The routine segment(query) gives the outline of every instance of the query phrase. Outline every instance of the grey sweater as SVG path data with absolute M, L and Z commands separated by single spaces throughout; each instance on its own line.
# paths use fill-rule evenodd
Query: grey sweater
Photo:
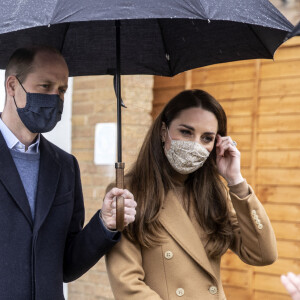
M 38 182 L 39 167 L 40 157 L 40 153 L 25 153 L 16 151 L 11 149 L 10 151 L 16 166 L 24 187 L 29 203 L 31 209 L 32 217 L 34 220 L 35 212 L 36 195 Z

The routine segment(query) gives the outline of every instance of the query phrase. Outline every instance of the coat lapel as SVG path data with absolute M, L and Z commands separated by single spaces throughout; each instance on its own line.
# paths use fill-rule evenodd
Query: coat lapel
M 57 155 L 52 148 L 47 140 L 41 135 L 40 148 L 40 164 L 39 171 L 38 186 L 36 200 L 36 207 L 34 227 L 34 231 L 37 232 L 44 221 L 49 212 L 55 196 L 59 180 L 60 173 L 61 167 L 56 156 Z
M 161 223 L 167 231 L 188 254 L 204 269 L 217 281 L 217 278 L 213 270 L 202 243 L 189 217 L 177 199 L 173 192 L 169 192 L 167 196 L 161 213 L 160 218 Z
M 12 157 L 9 149 L 0 130 L 0 181 L 1 181 L 20 209 L 31 226 L 33 228 L 33 222 L 30 208 L 29 204 L 24 187 Z

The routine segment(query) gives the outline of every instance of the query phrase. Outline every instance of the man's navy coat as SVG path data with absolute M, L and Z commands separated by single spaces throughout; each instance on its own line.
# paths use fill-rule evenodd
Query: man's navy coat
M 84 207 L 79 168 L 76 159 L 51 143 L 41 136 L 40 147 L 40 163 L 35 217 L 33 222 L 29 205 L 23 185 L 9 150 L 0 131 L 0 300 L 63 300 L 63 281 L 67 282 L 77 279 L 91 267 L 118 241 L 119 233 L 115 239 L 110 238 L 100 221 L 97 212 L 83 230 L 84 216 Z

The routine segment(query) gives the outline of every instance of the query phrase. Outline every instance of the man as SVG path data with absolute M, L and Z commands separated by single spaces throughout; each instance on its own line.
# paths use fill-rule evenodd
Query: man
M 84 228 L 84 208 L 80 176 L 77 160 L 45 139 L 41 134 L 51 130 L 61 118 L 64 95 L 67 89 L 68 77 L 68 68 L 64 59 L 57 50 L 46 47 L 21 48 L 14 52 L 8 63 L 5 76 L 6 97 L 5 106 L 0 118 L 0 300 L 56 300 L 63 299 L 63 281 L 68 282 L 76 279 L 91 268 L 120 238 L 120 233 L 115 231 L 116 221 L 115 196 L 122 195 L 125 199 L 125 213 L 124 217 L 126 225 L 134 221 L 136 203 L 132 194 L 128 191 L 115 188 L 108 192 L 104 199 L 102 209 L 98 211 Z

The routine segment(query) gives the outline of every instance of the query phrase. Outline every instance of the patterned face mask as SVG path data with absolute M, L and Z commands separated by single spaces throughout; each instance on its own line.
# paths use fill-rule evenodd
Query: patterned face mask
M 171 165 L 178 173 L 183 174 L 189 174 L 193 172 L 202 167 L 204 163 L 208 157 L 210 153 L 200 144 L 196 142 L 191 141 L 173 140 L 167 131 L 171 141 L 171 145 L 169 150 L 164 149 L 165 154 L 168 160 Z

